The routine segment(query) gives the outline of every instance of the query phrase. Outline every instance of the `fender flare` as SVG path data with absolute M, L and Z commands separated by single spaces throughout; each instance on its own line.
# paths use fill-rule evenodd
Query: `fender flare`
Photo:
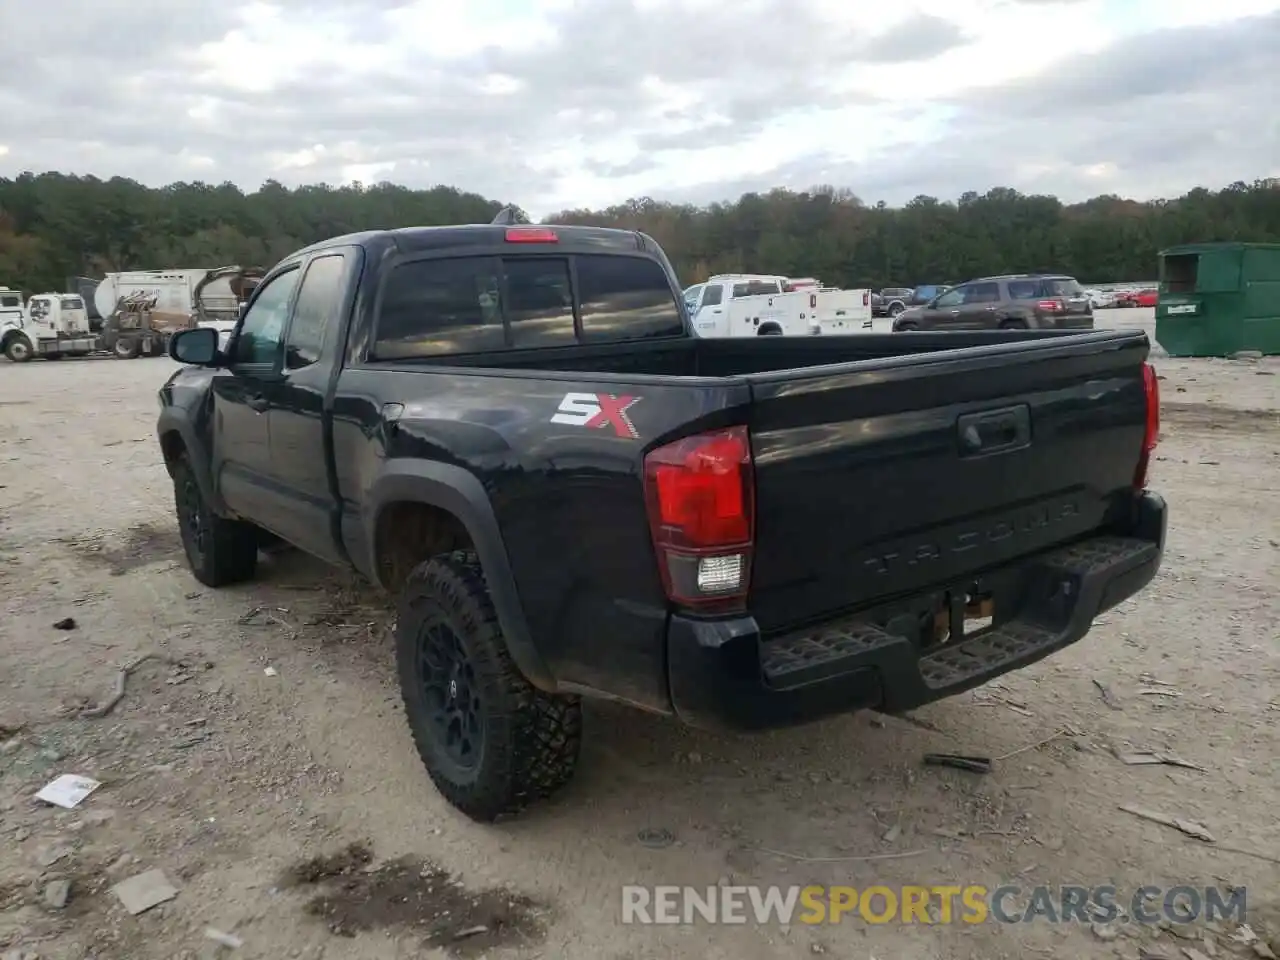
M 193 423 L 183 410 L 177 407 L 166 407 L 159 416 L 157 423 L 157 435 L 162 444 L 167 434 L 178 433 L 186 450 L 188 459 L 203 497 L 218 515 L 227 515 L 226 507 L 217 491 L 212 477 L 210 460 L 207 449 L 201 441 Z
M 532 639 L 498 522 L 485 488 L 474 474 L 458 466 L 432 461 L 406 459 L 388 461 L 370 487 L 361 512 L 366 542 L 371 555 L 377 550 L 376 535 L 379 516 L 388 505 L 397 502 L 414 502 L 448 511 L 463 524 L 475 548 L 508 650 L 518 668 L 530 683 L 547 692 L 557 692 L 558 684 Z M 369 569 L 379 577 L 376 556 L 370 556 Z

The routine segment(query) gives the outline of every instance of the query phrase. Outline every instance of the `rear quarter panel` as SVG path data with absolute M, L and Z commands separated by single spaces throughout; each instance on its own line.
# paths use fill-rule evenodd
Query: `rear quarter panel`
M 667 710 L 663 633 L 667 605 L 657 573 L 644 503 L 641 472 L 644 452 L 677 436 L 742 421 L 748 397 L 747 386 L 692 379 L 678 384 L 656 377 L 646 382 L 594 374 L 513 374 L 509 371 L 378 366 L 348 368 L 341 374 L 333 406 L 334 453 L 346 531 L 360 528 L 353 522 L 388 459 L 417 458 L 456 465 L 479 477 L 490 498 L 533 640 L 558 682 L 608 692 L 641 707 Z M 397 426 L 389 432 L 381 410 L 385 402 L 404 405 Z M 353 543 L 352 555 L 376 549 L 373 543 Z

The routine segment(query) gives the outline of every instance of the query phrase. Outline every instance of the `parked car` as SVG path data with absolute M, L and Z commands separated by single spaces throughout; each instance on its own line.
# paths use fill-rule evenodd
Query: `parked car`
M 1158 291 L 1152 288 L 1146 289 L 1121 291 L 1117 294 L 1116 306 L 1124 308 L 1147 307 L 1155 307 L 1158 302 Z
M 1103 309 L 1114 308 L 1116 304 L 1117 295 L 1114 291 L 1102 290 L 1094 288 L 1088 288 L 1084 292 L 1089 300 L 1091 306 L 1094 310 Z
M 951 286 L 943 284 L 920 285 L 913 289 L 909 306 L 917 306 L 927 304 L 937 297 L 951 289 Z
M 1093 316 L 1090 301 L 1076 280 L 1065 275 L 1014 275 L 973 280 L 950 289 L 925 305 L 909 308 L 894 321 L 894 330 L 983 329 L 1040 329 L 1093 328 Z
M 913 292 L 912 288 L 885 288 L 872 295 L 871 302 L 873 317 L 896 317 L 912 303 Z
M 1158 388 L 1144 331 L 1027 332 L 1015 351 L 1001 333 L 718 339 L 694 337 L 669 262 L 653 239 L 635 232 L 578 226 L 474 225 L 370 231 L 325 241 L 289 255 L 258 286 L 223 354 L 214 329 L 185 330 L 171 340 L 170 356 L 184 364 L 159 390 L 158 451 L 173 482 L 181 544 L 195 579 L 212 588 L 252 579 L 263 543 L 283 541 L 379 583 L 398 597 L 393 653 L 410 733 L 433 782 L 453 806 L 481 822 L 516 811 L 568 782 L 580 754 L 582 696 L 603 697 L 712 729 L 756 731 L 871 706 L 897 714 L 1034 663 L 1085 636 L 1096 616 L 1141 590 L 1159 570 L 1167 525 L 1164 501 L 1145 487 L 1158 432 Z

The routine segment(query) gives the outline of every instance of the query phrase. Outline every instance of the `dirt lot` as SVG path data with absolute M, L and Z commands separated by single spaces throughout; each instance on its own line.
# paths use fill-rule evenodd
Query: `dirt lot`
M 182 565 L 169 486 L 154 442 L 155 390 L 173 366 L 166 360 L 0 364 L 0 865 L 0 955 L 19 957 L 153 960 L 204 956 L 374 958 L 445 955 L 594 960 L 828 956 L 886 960 L 1129 957 L 1264 956 L 1229 939 L 1234 922 L 1163 929 L 1132 924 L 874 925 L 852 918 L 838 926 L 622 926 L 623 884 L 973 884 L 1246 887 L 1250 927 L 1265 937 L 1280 934 L 1280 860 L 1280 748 L 1280 362 L 1158 361 L 1166 427 L 1152 483 L 1171 501 L 1172 526 L 1164 570 L 1147 592 L 1106 616 L 1083 642 L 1038 666 L 900 720 L 865 714 L 751 739 L 717 738 L 609 706 L 591 707 L 581 772 L 565 796 L 510 824 L 482 828 L 455 815 L 434 792 L 411 746 L 393 682 L 386 609 L 376 596 L 292 553 L 272 558 L 259 583 L 215 593 L 199 587 Z M 154 867 L 179 891 L 173 900 L 135 917 L 125 912 L 110 886 Z M 87 774 L 104 784 L 76 810 L 61 810 L 33 800 L 37 789 L 59 773 Z M 990 776 L 920 765 L 925 751 L 975 753 L 1000 758 Z M 1117 810 L 1126 803 L 1204 824 L 1213 844 Z M 1202 769 L 1120 763 L 1113 750 L 1169 751 Z M 99 718 L 75 714 L 111 699 L 119 668 L 147 653 L 115 709 Z M 232 949 L 206 937 L 210 926 L 241 941 Z M 71 881 L 64 906 L 56 880 Z

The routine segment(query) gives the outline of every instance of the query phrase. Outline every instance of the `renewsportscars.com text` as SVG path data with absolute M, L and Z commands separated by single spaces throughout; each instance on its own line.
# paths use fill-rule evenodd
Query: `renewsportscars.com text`
M 1230 920 L 1246 922 L 1246 890 L 1238 887 L 1226 892 L 1217 888 L 1141 886 L 1127 893 L 1107 884 L 1091 887 L 1075 885 L 1022 887 L 1011 885 L 990 888 L 981 885 L 833 886 L 627 886 L 622 889 L 622 923 L 627 924 L 832 924 L 846 922 L 915 924 L 1050 923 L 1105 923 L 1125 918 L 1141 924 L 1187 923 L 1199 920 Z

